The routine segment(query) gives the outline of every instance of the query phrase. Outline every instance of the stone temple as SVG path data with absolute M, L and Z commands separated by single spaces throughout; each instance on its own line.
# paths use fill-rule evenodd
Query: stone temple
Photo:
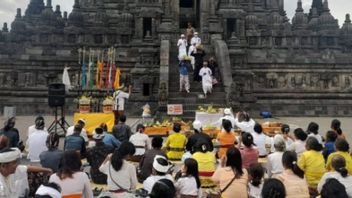
M 301 0 L 298 0 L 296 12 L 291 23 L 286 15 L 283 0 L 75 0 L 72 13 L 60 12 L 60 6 L 53 7 L 51 0 L 31 0 L 24 13 L 19 8 L 15 19 L 11 24 L 11 28 L 5 23 L 0 34 L 0 108 L 7 106 L 17 106 L 17 114 L 27 114 L 50 113 L 47 103 L 48 84 L 61 81 L 64 64 L 72 67 L 69 71 L 74 88 L 67 94 L 66 107 L 69 112 L 76 111 L 77 97 L 86 92 L 97 98 L 93 102 L 98 103 L 109 90 L 80 89 L 80 66 L 78 62 L 78 49 L 106 49 L 113 46 L 117 51 L 116 60 L 122 71 L 122 80 L 133 84 L 133 93 L 128 103 L 129 114 L 141 114 L 141 106 L 148 102 L 154 110 L 165 110 L 165 105 L 182 103 L 186 114 L 191 115 L 199 104 L 213 104 L 217 106 L 232 106 L 235 110 L 244 109 L 256 114 L 261 111 L 271 111 L 274 115 L 341 116 L 352 116 L 352 26 L 349 14 L 340 28 L 338 22 L 330 13 L 328 0 L 313 0 L 311 9 L 304 12 Z M 201 87 L 198 83 L 191 82 L 191 94 L 178 94 L 177 50 L 176 43 L 180 34 L 185 32 L 187 22 L 192 22 L 202 39 L 208 57 L 214 56 L 218 62 L 222 79 L 220 84 L 216 86 L 213 94 L 206 99 L 200 99 Z

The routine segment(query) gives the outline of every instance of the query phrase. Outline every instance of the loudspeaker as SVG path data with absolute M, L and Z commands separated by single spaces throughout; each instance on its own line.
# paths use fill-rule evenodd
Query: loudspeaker
M 50 84 L 48 87 L 48 102 L 50 107 L 57 107 L 64 106 L 65 102 L 65 86 L 64 84 L 56 83 L 54 84 Z

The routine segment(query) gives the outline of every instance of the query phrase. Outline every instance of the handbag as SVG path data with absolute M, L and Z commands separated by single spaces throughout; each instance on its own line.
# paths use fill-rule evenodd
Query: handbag
M 109 168 L 109 173 L 110 177 L 113 182 L 121 191 L 128 192 L 128 190 L 120 186 L 113 178 L 111 174 L 111 166 L 112 166 L 110 163 Z

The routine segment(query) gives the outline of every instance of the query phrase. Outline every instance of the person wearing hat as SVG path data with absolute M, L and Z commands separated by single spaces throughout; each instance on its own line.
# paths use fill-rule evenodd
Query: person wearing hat
M 47 138 L 49 134 L 48 133 L 45 129 L 45 126 L 44 119 L 37 119 L 35 125 L 35 129 L 29 136 L 26 144 L 28 148 L 28 153 L 27 158 L 32 162 L 40 162 L 40 160 L 39 155 L 43 152 L 48 150 L 46 143 Z
M 194 81 L 196 81 L 200 82 L 202 79 L 200 75 L 199 76 L 199 72 L 203 65 L 203 61 L 206 54 L 204 51 L 202 46 L 201 45 L 197 45 L 199 46 L 196 46 L 196 50 L 192 52 L 191 51 L 191 56 L 193 56 L 195 60 L 195 68 L 193 74 Z
M 202 79 L 202 86 L 205 98 L 206 98 L 207 94 L 207 93 L 211 93 L 212 91 L 213 86 L 212 81 L 212 72 L 208 66 L 208 62 L 206 61 L 203 62 L 203 67 L 200 69 L 199 74 L 199 75 Z
M 197 44 L 195 45 L 197 46 L 202 44 L 201 39 L 202 38 L 198 37 L 198 32 L 195 32 L 193 38 L 192 37 L 191 42 L 192 46 L 193 44 Z
M 230 121 L 232 125 L 232 129 L 236 128 L 235 127 L 235 119 L 232 113 L 231 108 L 226 108 L 224 109 L 224 113 L 223 117 L 222 117 L 217 121 L 214 123 L 212 124 L 219 127 L 223 126 L 222 125 L 223 120 L 228 120 Z
M 208 151 L 213 151 L 213 145 L 211 137 L 208 134 L 204 133 L 203 134 L 202 125 L 201 121 L 195 120 L 192 125 L 193 126 L 194 134 L 191 135 L 188 139 L 186 146 L 186 150 L 190 152 L 192 155 L 195 151 L 195 145 L 199 142 L 205 142 L 207 145 Z
M 136 130 L 137 130 L 136 133 L 131 136 L 129 140 L 135 147 L 136 149 L 136 151 L 133 157 L 134 160 L 132 161 L 136 161 L 139 162 L 143 155 L 145 154 L 146 150 L 150 150 L 151 148 L 151 143 L 148 135 L 144 134 L 144 132 L 145 128 L 143 124 L 138 124 Z
M 189 93 L 190 93 L 189 73 L 190 65 L 190 59 L 185 55 L 182 59 L 180 63 L 179 63 L 180 81 L 180 92 L 181 92 L 185 89 L 186 92 Z
M 43 168 L 42 167 L 30 166 L 18 165 L 19 160 L 21 156 L 21 151 L 17 148 L 2 148 L 0 151 L 0 197 L 8 198 L 17 197 L 27 197 L 29 192 L 28 175 L 27 173 L 31 172 L 35 172 L 37 173 L 41 172 L 46 173 L 52 173 L 51 169 Z
M 152 191 L 154 184 L 158 181 L 162 179 L 167 179 L 173 182 L 174 181 L 172 176 L 169 174 L 168 173 L 171 167 L 169 162 L 166 157 L 159 155 L 154 156 L 153 165 L 152 175 L 147 178 L 143 183 L 143 188 L 149 193 Z
M 91 167 L 90 171 L 90 175 L 93 182 L 97 184 L 107 184 L 107 176 L 103 173 L 100 172 L 99 169 L 100 166 L 104 161 L 108 155 L 109 154 L 114 152 L 114 147 L 104 144 L 103 140 L 105 136 L 104 133 L 103 129 L 99 127 L 100 128 L 96 128 L 93 134 L 93 138 L 95 142 L 95 146 L 91 148 L 87 149 L 87 153 L 86 155 L 87 161 Z
M 0 135 L 5 135 L 9 140 L 9 147 L 19 147 L 20 138 L 19 136 L 19 132 L 17 128 L 15 128 L 15 117 L 10 117 L 4 124 L 4 128 L 0 129 Z
M 79 119 L 76 124 L 76 125 L 80 125 L 81 129 L 80 135 L 83 139 L 84 137 L 85 142 L 87 143 L 89 141 L 86 130 L 84 128 L 86 124 L 86 120 L 82 118 L 83 119 Z M 71 126 L 67 129 L 66 136 L 66 137 L 72 135 L 74 132 L 75 125 Z
M 113 97 L 114 103 L 113 111 L 115 116 L 115 125 L 118 124 L 119 120 L 119 117 L 125 114 L 125 102 L 130 96 L 132 92 L 132 85 L 127 86 L 129 87 L 122 86 L 117 90 L 113 93 Z
M 181 60 L 183 56 L 187 55 L 187 40 L 185 39 L 185 35 L 183 34 L 181 34 L 180 39 L 178 41 L 177 46 L 179 50 L 179 52 L 178 56 L 179 60 Z

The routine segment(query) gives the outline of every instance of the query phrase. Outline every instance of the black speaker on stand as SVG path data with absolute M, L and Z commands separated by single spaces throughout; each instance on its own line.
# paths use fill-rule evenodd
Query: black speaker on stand
M 65 84 L 56 83 L 54 84 L 50 84 L 48 87 L 48 103 L 49 107 L 54 108 L 54 116 L 55 116 L 54 120 L 51 124 L 48 129 L 49 132 L 53 132 L 58 133 L 58 129 L 61 129 L 64 133 L 59 135 L 65 135 L 66 133 L 66 126 L 69 127 L 69 124 L 66 122 L 65 117 L 65 113 L 64 109 L 65 105 Z M 61 111 L 61 116 L 62 117 L 58 118 L 58 111 L 59 107 Z

